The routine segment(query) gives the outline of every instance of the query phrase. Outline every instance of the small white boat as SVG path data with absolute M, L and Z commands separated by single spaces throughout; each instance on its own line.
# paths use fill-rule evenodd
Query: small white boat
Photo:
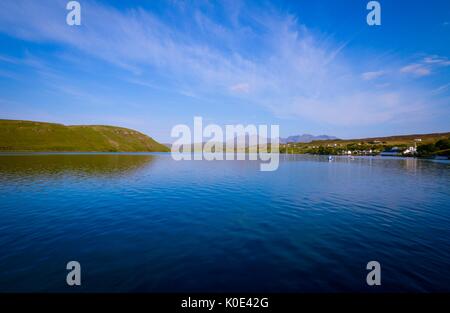
M 328 161 L 331 161 L 329 162 L 333 161 L 333 157 L 331 155 L 329 156 L 328 157 Z

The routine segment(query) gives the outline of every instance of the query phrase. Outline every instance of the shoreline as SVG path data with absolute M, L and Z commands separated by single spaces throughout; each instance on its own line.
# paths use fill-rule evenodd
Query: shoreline
M 97 151 L 0 151 L 0 156 L 14 156 L 37 155 L 164 155 L 171 154 L 171 152 L 143 151 L 138 152 L 130 151 L 117 151 L 113 152 Z M 435 156 L 429 157 L 425 157 L 401 155 L 388 155 L 384 156 L 380 154 L 372 155 L 351 155 L 329 154 L 294 153 L 281 153 L 280 151 L 279 156 L 305 156 L 328 157 L 328 156 L 337 157 L 340 159 L 361 158 L 407 159 L 430 160 L 450 161 L 450 158 L 439 158 Z M 258 153 L 254 152 L 251 153 L 247 152 L 240 152 L 234 154 L 243 154 L 247 155 Z M 198 154 L 202 152 L 192 152 L 189 154 Z

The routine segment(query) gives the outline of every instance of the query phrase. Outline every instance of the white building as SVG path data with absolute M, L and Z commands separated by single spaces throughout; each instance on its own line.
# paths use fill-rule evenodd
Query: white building
M 404 152 L 403 150 L 403 154 L 415 154 L 417 151 L 416 147 L 412 146 L 408 147 Z

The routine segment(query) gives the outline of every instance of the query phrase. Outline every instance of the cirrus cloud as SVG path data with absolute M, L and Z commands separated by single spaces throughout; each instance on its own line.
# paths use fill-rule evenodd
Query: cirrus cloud
M 401 81 L 379 81 L 394 72 L 422 77 L 431 75 L 433 67 L 447 65 L 448 59 L 435 56 L 398 68 L 391 64 L 385 64 L 387 70 L 367 71 L 362 74 L 357 62 L 346 55 L 347 43 L 335 41 L 310 29 L 294 16 L 283 12 L 262 10 L 246 10 L 245 6 L 235 10 L 227 23 L 215 21 L 199 7 L 183 7 L 183 20 L 165 20 L 153 13 L 140 8 L 133 8 L 121 11 L 106 5 L 87 0 L 83 2 L 83 26 L 70 28 L 60 16 L 65 9 L 63 2 L 47 0 L 39 1 L 8 0 L 0 2 L 0 31 L 23 40 L 38 43 L 53 43 L 87 57 L 98 59 L 126 72 L 124 79 L 129 82 L 139 82 L 139 86 L 151 88 L 157 84 L 145 81 L 144 77 L 152 76 L 164 80 L 164 89 L 181 91 L 190 97 L 209 98 L 214 97 L 226 102 L 229 97 L 237 97 L 242 101 L 271 111 L 276 117 L 307 119 L 315 122 L 336 125 L 348 125 L 375 124 L 415 115 L 426 108 L 427 92 L 421 85 L 412 88 Z M 387 90 L 379 91 L 376 86 L 384 85 Z

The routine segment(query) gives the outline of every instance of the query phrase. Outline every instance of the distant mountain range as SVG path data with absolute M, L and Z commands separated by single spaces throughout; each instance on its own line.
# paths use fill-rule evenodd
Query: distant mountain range
M 304 134 L 302 135 L 298 135 L 290 136 L 286 138 L 280 138 L 280 142 L 281 144 L 292 143 L 308 143 L 313 141 L 322 140 L 335 140 L 339 138 L 333 136 L 323 135 L 316 136 L 309 134 Z
M 237 137 L 231 140 L 225 142 L 217 142 L 218 146 L 222 145 L 222 148 L 218 149 L 225 151 L 225 145 L 228 144 L 232 145 L 234 140 L 235 147 L 239 141 L 244 144 L 245 149 L 251 146 L 257 147 L 260 142 L 266 142 L 269 144 L 273 141 L 269 138 L 267 138 L 256 135 L 250 135 L 246 134 L 245 136 Z M 294 143 L 308 143 L 313 141 L 324 140 L 339 140 L 339 138 L 333 136 L 323 135 L 316 136 L 309 134 L 290 136 L 286 138 L 279 138 L 279 144 Z M 191 146 L 191 150 L 194 151 L 200 148 L 194 148 L 193 143 Z M 164 144 L 171 149 L 172 145 L 173 144 Z M 200 147 L 203 147 L 207 141 L 204 141 Z
M 334 136 L 322 135 L 316 136 L 309 134 L 305 134 L 299 135 L 290 136 L 286 138 L 279 138 L 279 144 L 294 143 L 308 143 L 313 141 L 322 140 L 338 140 L 340 139 Z M 258 143 L 259 142 L 263 142 L 267 141 L 269 144 L 271 141 L 271 139 L 256 135 L 250 135 L 246 134 L 245 136 L 237 137 L 234 138 L 235 145 L 239 140 L 245 142 L 245 146 L 248 147 L 250 141 Z M 170 147 L 172 145 L 170 144 L 164 144 Z M 231 139 L 230 143 L 234 142 Z

